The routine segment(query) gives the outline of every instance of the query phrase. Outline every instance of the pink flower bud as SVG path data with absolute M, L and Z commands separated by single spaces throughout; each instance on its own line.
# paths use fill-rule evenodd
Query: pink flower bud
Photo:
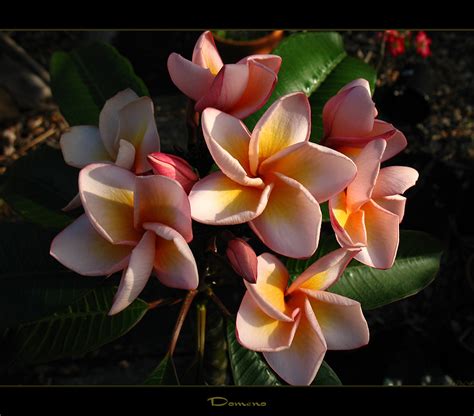
M 189 163 L 183 159 L 177 156 L 160 152 L 155 152 L 148 155 L 148 161 L 152 167 L 154 174 L 165 176 L 174 179 L 179 182 L 188 195 L 192 187 L 199 178 L 197 174 Z
M 226 253 L 230 263 L 234 271 L 250 283 L 256 283 L 257 279 L 257 257 L 255 253 L 248 243 L 247 243 L 242 239 L 236 238 L 228 242 Z

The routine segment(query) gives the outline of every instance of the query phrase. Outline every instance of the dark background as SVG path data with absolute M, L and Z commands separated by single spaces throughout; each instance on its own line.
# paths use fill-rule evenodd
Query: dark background
M 379 67 L 377 88 L 374 97 L 380 116 L 404 132 L 409 142 L 408 148 L 389 163 L 412 166 L 420 172 L 420 181 L 406 194 L 408 201 L 402 228 L 426 231 L 440 239 L 445 247 L 439 275 L 429 287 L 408 299 L 365 313 L 371 332 L 371 342 L 361 350 L 328 352 L 325 358 L 345 384 L 401 384 L 405 385 L 434 384 L 470 385 L 474 383 L 474 236 L 472 200 L 473 189 L 474 133 L 473 103 L 474 87 L 474 32 L 430 31 L 432 55 L 424 60 L 411 49 L 400 57 L 381 56 L 381 41 L 378 31 L 342 31 L 348 53 Z M 135 31 L 107 32 L 11 31 L 6 33 L 46 70 L 51 54 L 57 50 L 68 50 L 90 40 L 109 41 L 130 60 L 137 73 L 148 87 L 156 104 L 158 129 L 165 148 L 172 148 L 187 133 L 184 120 L 186 100 L 171 82 L 166 69 L 166 60 L 172 51 L 189 58 L 200 31 Z M 80 358 L 14 369 L 0 375 L 0 384 L 140 384 L 164 355 L 179 306 L 155 310 L 124 337 Z M 42 145 L 56 145 L 61 132 L 66 128 L 48 91 L 47 83 L 33 82 L 24 63 L 11 58 L 0 47 L 0 176 L 14 160 Z M 190 362 L 195 342 L 192 330 L 194 319 L 188 319 L 176 352 L 179 370 Z M 0 200 L 0 221 L 16 221 L 16 217 L 6 203 Z M 34 138 L 54 126 L 57 131 L 43 142 L 35 145 Z

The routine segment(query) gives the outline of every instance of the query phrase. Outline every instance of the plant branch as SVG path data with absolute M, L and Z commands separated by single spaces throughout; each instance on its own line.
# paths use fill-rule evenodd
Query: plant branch
M 213 292 L 211 288 L 208 288 L 207 292 L 206 292 L 208 296 L 216 305 L 225 316 L 227 318 L 233 317 L 232 316 L 232 315 L 217 295 Z
M 173 330 L 172 338 L 169 346 L 168 353 L 173 356 L 179 336 L 185 319 L 189 311 L 191 305 L 194 299 L 198 292 L 197 290 L 190 290 L 187 294 L 181 307 L 175 326 Z
M 163 299 L 158 299 L 154 301 L 149 302 L 148 305 L 149 310 L 159 307 L 167 305 L 174 305 L 183 301 L 183 298 L 161 298 Z

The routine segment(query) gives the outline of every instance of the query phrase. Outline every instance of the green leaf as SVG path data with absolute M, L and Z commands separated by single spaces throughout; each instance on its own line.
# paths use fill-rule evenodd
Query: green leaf
M 2 336 L 3 360 L 7 359 L 10 364 L 16 363 L 21 364 L 47 362 L 66 357 L 77 357 L 94 350 L 122 336 L 140 321 L 148 310 L 148 304 L 137 298 L 128 308 L 114 316 L 107 316 L 112 304 L 114 295 L 117 289 L 110 286 L 103 286 L 91 291 L 78 301 L 61 311 L 35 321 L 26 323 L 12 329 L 4 330 Z
M 168 353 L 165 356 L 156 368 L 150 375 L 144 383 L 146 385 L 179 385 L 178 377 L 176 371 L 174 363 L 172 358 Z
M 21 323 L 41 318 L 66 307 L 83 296 L 90 290 L 99 285 L 103 278 L 87 277 L 81 276 L 65 268 L 49 254 L 50 244 L 56 233 L 31 224 L 15 223 L 2 223 L 0 227 L 0 233 L 2 237 L 0 241 L 0 328 L 13 327 Z
M 323 361 L 315 379 L 310 385 L 342 385 L 341 381 L 337 375 L 327 363 Z
M 350 263 L 341 277 L 328 291 L 342 295 L 360 302 L 364 310 L 373 309 L 413 295 L 417 293 L 432 282 L 436 275 L 439 268 L 439 264 L 442 248 L 438 240 L 423 232 L 401 230 L 399 247 L 396 259 L 392 268 L 385 270 L 380 270 L 368 267 L 355 260 Z M 292 281 L 319 258 L 339 247 L 333 235 L 321 237 L 317 252 L 311 258 L 304 260 L 288 259 L 284 260 Z
M 270 369 L 262 358 L 260 353 L 249 350 L 240 345 L 235 336 L 235 323 L 228 319 L 227 326 L 227 340 L 232 373 L 235 385 L 265 385 L 276 386 L 282 384 Z
M 385 270 L 374 269 L 353 260 L 342 276 L 328 291 L 345 296 L 360 302 L 364 310 L 373 309 L 405 298 L 414 295 L 431 283 L 434 279 L 438 271 L 442 248 L 440 242 L 426 233 L 415 231 L 400 231 L 400 243 L 396 260 L 392 268 Z
M 98 125 L 99 114 L 105 102 L 119 91 L 130 88 L 140 96 L 150 95 L 144 83 L 135 73 L 129 61 L 124 57 L 113 47 L 107 44 L 99 43 L 92 43 L 68 52 L 57 52 L 53 54 L 50 67 L 52 92 L 57 104 L 70 125 Z
M 1 191 L 2 196 L 15 211 L 29 221 L 47 227 L 63 228 L 74 220 L 74 218 L 60 211 L 77 193 L 77 180 L 78 170 L 65 164 L 61 152 L 48 146 L 43 146 L 37 150 L 17 160 L 7 171 L 5 183 Z
M 283 40 L 272 53 L 282 57 L 282 63 L 278 76 L 278 82 L 271 97 L 263 108 L 245 120 L 247 126 L 251 131 L 265 111 L 275 100 L 289 93 L 300 91 L 305 93 L 308 97 L 312 96 L 311 102 L 312 110 L 312 126 L 311 141 L 319 141 L 322 134 L 322 108 L 326 101 L 347 83 L 357 78 L 364 78 L 369 81 L 373 90 L 376 77 L 375 70 L 365 63 L 355 58 L 348 57 L 344 49 L 341 35 L 334 32 L 308 32 L 294 34 Z

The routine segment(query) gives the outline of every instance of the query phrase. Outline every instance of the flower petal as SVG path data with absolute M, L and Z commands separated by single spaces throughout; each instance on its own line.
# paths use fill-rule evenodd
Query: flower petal
M 233 115 L 233 109 L 243 95 L 248 83 L 249 75 L 249 68 L 245 65 L 229 64 L 223 66 L 215 78 L 209 90 L 195 105 L 195 111 L 202 112 L 205 108 L 210 107 L 216 108 Z
M 193 219 L 202 223 L 216 225 L 222 225 L 241 224 L 249 221 L 259 216 L 265 208 L 273 185 L 266 186 L 263 190 L 261 189 L 241 185 L 225 176 L 222 172 L 215 172 L 202 179 L 194 185 L 189 195 L 189 199 L 191 207 L 191 215 Z
M 153 104 L 152 100 L 148 97 L 142 97 L 123 107 L 119 112 L 119 126 L 116 143 L 117 147 L 121 139 L 125 140 L 133 144 L 136 150 L 135 164 L 134 169 L 137 173 L 142 173 L 152 169 L 147 160 L 147 154 L 160 150 L 160 141 L 155 122 Z
M 129 171 L 110 164 L 91 164 L 82 169 L 79 175 L 79 190 L 85 211 L 95 229 L 110 242 L 116 244 L 122 244 L 135 245 L 141 239 L 141 233 L 134 228 L 133 194 L 135 185 L 135 175 Z
M 192 252 L 185 240 L 177 231 L 163 224 L 151 223 L 144 223 L 143 227 L 156 233 L 156 250 L 154 260 L 154 267 L 157 277 L 161 283 L 168 287 L 187 290 L 192 290 L 197 288 L 199 281 L 199 277 L 196 262 Z
M 363 207 L 365 214 L 365 223 L 367 235 L 367 246 L 361 250 L 359 254 L 355 256 L 355 259 L 371 267 L 382 269 L 387 269 L 393 266 L 397 251 L 399 242 L 399 217 L 377 205 L 374 201 L 369 201 Z
M 71 211 L 78 208 L 82 206 L 81 198 L 79 192 L 66 206 L 62 208 L 62 211 L 67 212 Z
M 297 290 L 303 289 L 316 290 L 325 290 L 337 281 L 344 271 L 346 267 L 352 259 L 360 250 L 359 248 L 355 249 L 340 248 L 320 258 L 310 266 L 299 276 L 295 279 L 285 293 L 288 295 Z
M 342 91 L 343 96 L 334 112 L 334 116 L 331 127 L 330 136 L 358 136 L 362 137 L 366 136 L 372 131 L 377 111 L 371 97 L 370 92 L 366 86 L 359 85 L 355 85 Z
M 338 152 L 323 146 L 308 142 L 304 142 L 289 146 L 263 162 L 259 169 L 259 174 L 264 177 L 266 172 L 278 172 L 297 181 L 307 189 L 319 203 L 325 202 L 331 197 L 345 189 L 348 184 L 354 179 L 357 170 L 355 165 L 349 158 Z
M 293 339 L 294 335 L 299 323 L 299 310 L 296 310 L 295 320 L 287 321 L 282 321 L 272 318 L 262 311 L 248 291 L 243 298 L 236 319 L 236 335 L 239 342 L 244 347 L 254 351 L 278 351 L 289 347 Z
M 418 172 L 414 169 L 410 167 L 398 166 L 389 166 L 391 167 L 386 167 L 380 170 L 372 195 L 375 198 L 400 194 L 402 194 L 410 187 L 414 186 L 419 176 Z
M 208 68 L 213 75 L 217 75 L 223 65 L 222 60 L 216 48 L 214 39 L 210 31 L 205 31 L 199 38 L 195 46 L 193 51 L 192 62 L 204 68 Z
M 275 183 L 263 213 L 248 223 L 252 229 L 257 235 L 270 249 L 288 257 L 301 258 L 310 257 L 315 251 L 318 245 L 322 217 L 319 205 L 309 191 L 296 181 L 281 174 L 275 172 Z
M 248 158 L 250 135 L 244 124 L 238 119 L 219 110 L 212 108 L 206 108 L 202 114 L 202 127 L 205 140 L 209 150 L 213 158 L 223 173 L 231 179 L 242 185 L 255 186 L 263 186 L 263 181 L 259 178 L 251 178 L 248 176 L 250 171 Z
M 391 124 L 381 120 L 375 120 L 373 129 L 369 136 L 372 138 L 384 138 L 387 142 L 387 146 L 384 153 L 381 162 L 386 161 L 400 152 L 407 146 L 407 140 L 403 133 L 397 129 Z M 390 134 L 386 137 L 388 132 Z
M 329 211 L 331 224 L 335 232 L 336 238 L 339 244 L 344 247 L 356 247 L 365 246 L 367 241 L 365 226 L 365 215 L 363 210 L 359 210 L 351 213 L 347 211 L 345 191 L 335 197 L 329 200 Z
M 369 331 L 367 323 L 362 312 L 360 303 L 343 296 L 323 291 L 315 291 L 304 289 L 304 291 L 307 295 L 319 325 L 323 334 L 329 350 L 345 350 L 358 348 L 368 344 L 369 340 Z
M 192 230 L 192 222 L 190 214 L 190 205 L 186 193 L 176 180 L 163 176 L 152 175 L 148 176 L 137 176 L 135 182 L 134 205 L 134 224 L 137 229 L 145 223 L 159 223 L 171 227 L 181 234 L 187 242 L 191 241 L 193 237 Z
M 278 74 L 282 62 L 282 58 L 278 55 L 266 54 L 257 54 L 255 55 L 251 55 L 244 58 L 237 62 L 237 64 L 246 64 L 250 61 L 255 61 L 265 66 L 271 70 L 276 74 Z
M 367 144 L 366 146 L 355 160 L 355 163 L 357 167 L 357 174 L 353 182 L 347 188 L 347 206 L 350 212 L 356 211 L 366 202 L 370 199 L 380 170 L 380 162 L 386 146 L 386 140 L 377 139 Z
M 60 145 L 64 159 L 67 164 L 78 168 L 82 168 L 91 163 L 102 162 L 111 160 L 111 157 L 103 145 L 98 128 L 93 126 L 75 126 L 61 136 Z
M 301 313 L 300 321 L 292 342 L 289 348 L 281 351 L 273 352 L 263 352 L 264 357 L 273 370 L 282 378 L 291 385 L 309 385 L 314 380 L 325 355 L 327 348 L 322 332 L 311 308 L 309 300 L 305 299 L 304 306 L 304 313 Z
M 111 315 L 117 314 L 130 305 L 138 296 L 142 291 L 148 281 L 153 268 L 156 235 L 151 231 L 146 231 L 137 246 L 133 249 L 128 267 L 123 273 L 120 284 L 114 299 L 113 304 L 108 314 Z
M 83 214 L 54 238 L 51 245 L 50 254 L 61 263 L 68 268 L 79 274 L 87 276 L 92 276 L 109 275 L 123 269 L 127 266 L 132 247 L 123 245 L 113 245 L 106 240 L 100 235 L 96 231 L 85 214 Z
M 255 175 L 261 162 L 285 148 L 297 143 L 308 141 L 311 128 L 310 106 L 308 99 L 304 93 L 298 92 L 282 97 L 275 101 L 264 114 L 255 127 L 252 134 L 249 147 L 250 165 L 251 173 Z
M 403 219 L 404 215 L 406 202 L 406 198 L 400 195 L 393 195 L 384 197 L 374 198 L 374 202 L 381 207 L 386 210 L 391 212 L 399 217 L 399 222 L 401 223 Z
M 262 311 L 270 317 L 277 320 L 284 321 L 293 321 L 291 314 L 285 303 L 285 291 L 287 287 L 289 278 L 288 271 L 279 259 L 269 253 L 264 253 L 257 257 L 257 281 L 253 285 L 245 281 L 244 283 L 247 288 L 249 293 Z
M 168 58 L 167 65 L 168 71 L 173 82 L 179 90 L 194 101 L 198 101 L 207 94 L 210 89 L 215 77 L 208 68 L 204 68 L 184 58 L 180 55 L 176 53 L 172 53 Z
M 265 104 L 272 93 L 277 81 L 277 76 L 275 72 L 256 59 L 249 60 L 248 65 L 249 74 L 246 88 L 239 100 L 233 107 L 231 113 L 234 116 L 241 119 L 245 118 L 257 111 Z
M 118 154 L 116 159 L 115 164 L 119 167 L 129 170 L 133 167 L 135 159 L 135 152 L 136 154 L 135 148 L 131 143 L 125 140 L 120 140 Z
M 126 105 L 138 99 L 138 95 L 132 90 L 129 88 L 119 92 L 111 98 L 106 101 L 103 108 L 100 113 L 99 118 L 99 128 L 101 137 L 104 145 L 112 158 L 115 159 L 117 154 L 118 149 L 116 146 L 117 140 L 116 140 L 119 127 L 119 111 Z

